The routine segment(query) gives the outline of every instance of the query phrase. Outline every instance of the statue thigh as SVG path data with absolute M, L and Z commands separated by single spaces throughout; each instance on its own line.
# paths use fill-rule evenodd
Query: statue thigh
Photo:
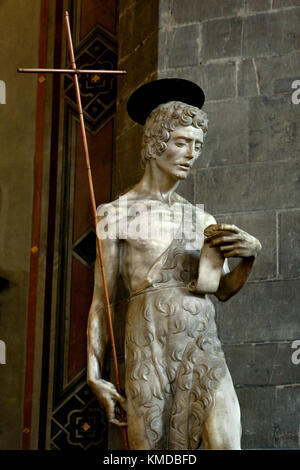
M 148 435 L 152 433 L 146 432 L 145 423 L 144 413 L 137 413 L 135 408 L 130 398 L 127 402 L 127 414 L 129 450 L 148 450 L 163 449 L 163 442 L 152 442 Z M 162 431 L 164 427 L 163 419 L 163 413 L 162 413 L 160 423 L 158 417 L 156 417 L 156 427 L 158 427 L 159 434 L 162 435 Z M 144 410 L 145 413 L 148 410 Z
M 240 450 L 241 432 L 240 409 L 237 397 L 230 374 L 226 367 L 226 375 L 221 381 L 215 393 L 215 404 L 204 424 L 202 434 L 202 440 L 204 449 L 209 450 Z M 127 414 L 128 430 L 129 448 L 132 450 L 145 450 L 164 449 L 163 442 L 158 443 L 151 442 L 145 428 L 145 422 L 143 414 L 137 414 L 130 398 L 127 402 Z M 156 424 L 160 429 L 159 435 L 163 433 L 164 423 L 164 412 L 162 412 L 160 425 L 156 420 Z M 165 413 L 168 408 L 167 403 L 165 403 Z
M 221 381 L 216 391 L 215 400 L 215 404 L 204 424 L 202 435 L 203 447 L 207 450 L 241 450 L 241 428 L 240 409 L 238 399 L 233 384 L 231 376 L 228 369 L 226 367 L 226 375 Z

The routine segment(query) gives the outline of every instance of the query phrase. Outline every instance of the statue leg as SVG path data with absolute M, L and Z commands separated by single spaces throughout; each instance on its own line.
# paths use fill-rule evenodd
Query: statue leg
M 143 416 L 138 416 L 134 409 L 133 405 L 131 400 L 127 400 L 127 414 L 128 432 L 129 450 L 150 450 L 151 448 L 146 434 L 145 425 L 144 421 Z
M 221 381 L 216 391 L 215 400 L 215 406 L 214 406 L 205 422 L 202 434 L 203 446 L 206 450 L 241 450 L 241 432 L 240 409 L 236 393 L 232 381 L 228 368 L 226 375 Z
M 152 450 L 167 449 L 167 437 L 168 435 L 167 428 L 169 420 L 169 413 L 166 401 L 161 399 L 158 407 L 154 402 L 153 411 L 153 419 L 149 418 L 149 407 L 143 407 L 141 412 L 137 413 L 136 406 L 133 406 L 132 401 L 127 399 L 127 414 L 128 432 L 129 450 Z

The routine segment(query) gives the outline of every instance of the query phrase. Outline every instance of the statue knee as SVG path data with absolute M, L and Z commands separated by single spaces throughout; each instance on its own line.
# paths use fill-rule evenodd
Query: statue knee
M 241 437 L 242 433 L 241 422 L 238 414 L 234 415 L 228 416 L 222 416 L 218 415 L 210 417 L 205 426 L 202 437 L 204 449 L 211 450 L 241 450 Z
M 220 433 L 219 435 L 209 436 L 209 438 L 205 439 L 203 437 L 203 446 L 205 450 L 241 450 L 241 448 L 240 437 L 236 435 L 237 436 L 230 436 Z

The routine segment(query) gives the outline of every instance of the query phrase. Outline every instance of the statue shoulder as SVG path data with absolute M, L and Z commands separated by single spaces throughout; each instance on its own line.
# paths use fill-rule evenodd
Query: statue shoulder
M 97 217 L 102 217 L 108 213 L 106 212 L 114 212 L 117 210 L 118 206 L 115 200 L 110 202 L 100 204 L 97 208 Z
M 176 202 L 183 204 L 187 204 L 191 206 L 196 210 L 197 216 L 203 218 L 204 227 L 217 223 L 215 217 L 207 212 L 203 210 L 203 205 L 196 205 L 192 203 L 178 194 L 179 193 L 175 193 L 174 195 Z
M 110 227 L 111 231 L 114 231 L 120 235 L 120 226 L 124 227 L 124 224 L 128 219 L 129 212 L 131 205 L 137 202 L 134 198 L 128 198 L 128 193 L 127 193 L 110 202 L 104 203 L 97 207 L 97 220 L 101 225 L 101 227 L 106 225 L 107 223 Z
M 98 217 L 102 217 L 108 212 L 117 216 L 122 216 L 124 211 L 127 211 L 128 205 L 128 201 L 126 196 L 121 196 L 116 199 L 110 202 L 105 203 L 101 204 L 97 207 L 97 215 Z
M 178 193 L 174 193 L 173 196 L 175 202 L 178 203 L 184 204 L 193 205 L 191 202 L 181 196 Z

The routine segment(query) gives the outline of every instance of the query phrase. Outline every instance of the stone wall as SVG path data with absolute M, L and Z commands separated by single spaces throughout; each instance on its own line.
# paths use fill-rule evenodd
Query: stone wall
M 120 65 L 128 70 L 128 76 L 119 88 L 120 109 L 116 131 L 115 194 L 138 179 L 140 172 L 137 162 L 140 134 L 139 126 L 133 124 L 125 114 L 125 101 L 132 90 L 142 83 L 156 77 L 179 77 L 192 80 L 201 85 L 207 94 L 204 109 L 209 114 L 210 126 L 203 154 L 188 181 L 181 185 L 180 192 L 195 203 L 204 203 L 207 211 L 215 215 L 218 221 L 232 222 L 259 238 L 263 248 L 248 283 L 240 293 L 226 303 L 216 303 L 218 328 L 241 405 L 243 430 L 242 448 L 299 448 L 300 366 L 291 362 L 293 340 L 300 339 L 299 307 L 300 303 L 300 236 L 299 161 L 300 149 L 299 128 L 300 106 L 291 103 L 292 82 L 300 77 L 300 35 L 299 30 L 300 0 L 159 0 L 159 37 L 154 25 L 157 2 L 128 1 L 120 2 Z M 152 5 L 151 16 L 145 15 Z M 153 49 L 157 42 L 157 56 Z
M 300 366 L 291 363 L 292 341 L 300 338 L 299 308 L 300 304 L 299 230 L 300 201 L 299 196 L 300 108 L 291 101 L 293 80 L 300 78 L 300 36 L 299 31 L 300 1 L 269 0 L 204 1 L 161 0 L 160 6 L 159 53 L 159 77 L 174 76 L 193 80 L 205 89 L 207 100 L 204 108 L 211 122 L 203 155 L 194 171 L 193 187 L 185 190 L 195 203 L 204 203 L 207 210 L 215 215 L 218 221 L 232 222 L 261 239 L 263 249 L 247 285 L 237 296 L 227 303 L 216 306 L 219 331 L 239 398 L 242 411 L 243 448 L 297 448 L 299 444 Z
M 158 48 L 158 8 L 159 0 L 146 1 L 142 0 L 119 0 L 118 40 L 119 54 L 119 68 L 127 70 L 127 76 L 119 77 L 118 88 L 118 111 L 115 122 L 115 146 L 113 184 L 113 196 L 125 190 L 136 182 L 142 174 L 142 169 L 140 163 L 140 145 L 142 133 L 142 127 L 129 119 L 126 109 L 127 100 L 133 91 L 140 85 L 156 78 L 157 74 Z

